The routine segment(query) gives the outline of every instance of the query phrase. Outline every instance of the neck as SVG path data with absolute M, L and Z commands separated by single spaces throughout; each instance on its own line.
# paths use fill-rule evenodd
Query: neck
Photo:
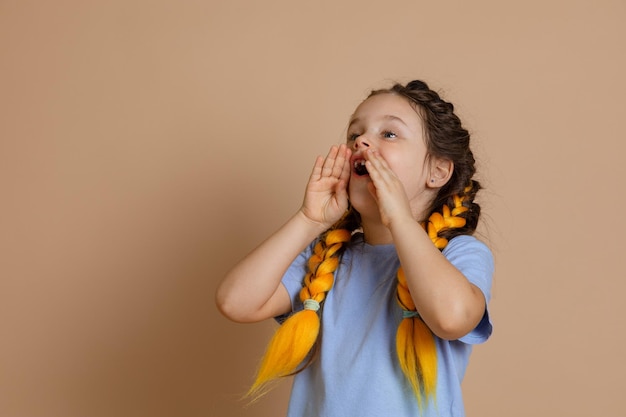
M 361 227 L 363 228 L 364 238 L 365 242 L 372 245 L 381 245 L 394 243 L 393 237 L 389 228 L 382 223 L 382 222 L 377 208 L 375 213 L 360 213 L 361 221 Z M 414 211 L 413 215 L 414 219 L 418 219 L 426 218 L 426 214 L 423 213 L 425 209 L 421 208 L 418 210 L 412 210 Z M 420 215 L 415 213 L 420 210 Z
M 364 235 L 364 239 L 366 243 L 373 245 L 380 245 L 389 244 L 393 243 L 393 238 L 390 230 L 380 222 L 369 222 L 362 218 L 362 226 Z

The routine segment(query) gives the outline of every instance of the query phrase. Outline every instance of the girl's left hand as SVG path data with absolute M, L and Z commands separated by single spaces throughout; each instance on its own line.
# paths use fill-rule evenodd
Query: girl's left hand
M 368 184 L 369 190 L 372 194 L 378 205 L 382 223 L 389 228 L 394 221 L 398 221 L 413 217 L 406 192 L 401 181 L 390 168 L 382 156 L 375 150 L 368 149 L 365 153 L 366 163 L 366 167 L 369 173 L 372 182 Z

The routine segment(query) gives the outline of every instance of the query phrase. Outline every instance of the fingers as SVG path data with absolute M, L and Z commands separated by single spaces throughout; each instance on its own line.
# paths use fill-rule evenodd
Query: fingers
M 316 159 L 314 166 L 311 173 L 309 181 L 314 181 L 319 180 L 324 162 L 324 158 L 322 156 L 318 156 Z
M 318 156 L 316 160 L 306 189 L 302 210 L 309 219 L 329 227 L 340 218 L 347 208 L 348 204 L 347 184 L 350 176 L 350 167 L 349 163 L 351 152 L 345 145 L 331 147 L 326 157 Z
M 351 150 L 345 144 L 341 144 L 338 150 L 338 154 L 335 167 L 332 175 L 347 183 L 351 173 L 350 159 L 351 155 Z
M 366 167 L 369 175 L 372 181 L 368 184 L 368 188 L 371 194 L 380 205 L 379 196 L 379 190 L 382 191 L 387 190 L 388 179 L 389 175 L 393 175 L 386 162 L 376 151 L 369 149 L 365 151 L 364 156 L 366 159 Z
M 382 223 L 389 227 L 395 219 L 399 219 L 406 216 L 413 217 L 408 199 L 402 183 L 387 163 L 385 159 L 375 150 L 369 150 L 365 153 L 366 163 L 366 167 L 369 173 L 371 180 L 368 184 L 368 189 L 374 198 L 379 208 Z
M 339 146 L 332 146 L 329 151 L 326 157 L 318 157 L 315 163 L 311 177 L 312 180 L 318 180 L 324 178 L 334 178 L 347 181 L 350 174 L 349 160 L 351 152 L 344 143 Z
M 332 146 L 327 156 L 322 169 L 322 176 L 325 177 L 341 178 L 345 170 L 349 169 L 348 164 L 349 155 L 350 151 L 344 143 L 339 146 Z
M 377 151 L 373 150 L 368 150 L 365 152 L 366 162 L 366 167 L 371 178 L 374 183 L 379 183 L 382 181 L 387 182 L 396 178 L 395 174 L 394 174 L 387 163 Z
M 322 169 L 321 176 L 324 177 L 331 177 L 335 169 L 335 165 L 339 151 L 337 146 L 332 146 L 329 151 L 324 162 Z
M 351 173 L 352 168 L 350 164 L 351 151 L 348 147 L 346 149 L 343 166 L 340 175 L 339 179 L 341 180 L 347 184 L 349 180 Z
M 366 167 L 372 181 L 370 184 L 370 192 L 376 197 L 377 201 L 381 198 L 388 198 L 382 196 L 398 196 L 404 192 L 404 188 L 400 180 L 396 175 L 382 156 L 376 150 L 369 150 L 365 153 L 366 163 Z

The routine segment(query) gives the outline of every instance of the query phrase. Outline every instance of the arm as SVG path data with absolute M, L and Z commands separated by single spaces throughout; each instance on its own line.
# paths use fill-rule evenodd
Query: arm
M 378 203 L 382 222 L 390 230 L 414 302 L 420 315 L 429 328 L 439 337 L 450 340 L 458 339 L 473 330 L 484 315 L 486 301 L 480 289 L 468 281 L 464 275 L 446 259 L 444 255 L 435 247 L 425 231 L 415 219 L 402 184 L 377 152 L 368 152 L 367 166 L 374 186 L 373 193 Z
M 390 229 L 392 233 L 400 261 L 403 267 L 412 298 L 421 317 L 431 330 L 439 337 L 450 340 L 455 340 L 465 335 L 477 326 L 484 314 L 486 305 L 486 301 L 482 292 L 478 287 L 468 281 L 466 277 L 446 259 L 444 255 L 437 249 L 421 226 L 415 220 L 392 222 Z
M 288 312 L 291 308 L 291 301 L 288 292 L 281 283 L 281 278 L 295 258 L 320 234 L 326 230 L 340 218 L 347 208 L 347 182 L 349 175 L 349 160 L 350 152 L 345 145 L 332 147 L 326 158 L 318 157 L 316 161 L 308 183 L 303 204 L 299 211 L 277 231 L 238 263 L 229 271 L 216 292 L 216 303 L 220 312 L 230 319 L 237 322 L 256 322 Z

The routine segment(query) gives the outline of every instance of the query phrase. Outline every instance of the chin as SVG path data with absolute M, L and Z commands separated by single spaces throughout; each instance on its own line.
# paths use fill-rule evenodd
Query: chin
M 378 206 L 374 198 L 366 187 L 361 190 L 349 190 L 349 198 L 351 206 L 360 214 L 367 213 L 371 211 L 378 213 Z

